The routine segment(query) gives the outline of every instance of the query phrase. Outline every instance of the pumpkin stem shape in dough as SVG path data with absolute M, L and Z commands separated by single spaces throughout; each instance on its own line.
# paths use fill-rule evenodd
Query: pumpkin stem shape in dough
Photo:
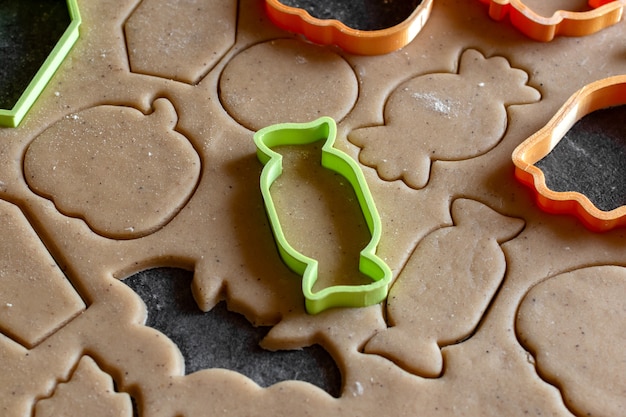
M 166 98 L 157 98 L 153 103 L 153 112 L 146 114 L 129 106 L 99 105 L 67 116 L 48 127 L 29 145 L 24 158 L 24 173 L 28 184 L 34 192 L 53 201 L 57 209 L 65 215 L 83 219 L 95 233 L 114 239 L 133 239 L 153 233 L 169 222 L 187 202 L 193 193 L 200 176 L 201 164 L 200 157 L 187 137 L 175 130 L 178 115 L 172 103 Z

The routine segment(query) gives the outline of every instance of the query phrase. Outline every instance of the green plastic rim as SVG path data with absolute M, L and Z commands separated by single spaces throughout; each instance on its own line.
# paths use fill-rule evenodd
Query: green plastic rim
M 12 109 L 0 109 L 0 126 L 11 127 L 17 127 L 30 109 L 70 51 L 73 46 L 79 37 L 79 29 L 81 22 L 81 18 L 76 0 L 67 0 L 67 5 L 70 18 L 70 23 L 57 43 L 18 100 Z
M 260 186 L 267 214 L 281 258 L 291 270 L 302 276 L 302 289 L 305 300 L 306 311 L 310 314 L 316 314 L 332 307 L 363 307 L 380 303 L 387 297 L 392 272 L 388 266 L 376 253 L 381 235 L 381 221 L 372 196 L 360 166 L 347 154 L 333 147 L 337 131 L 335 120 L 329 117 L 323 117 L 308 123 L 286 123 L 269 126 L 257 132 L 254 136 L 258 158 L 264 166 L 260 178 Z M 313 293 L 313 287 L 318 277 L 318 261 L 306 256 L 294 249 L 286 239 L 270 190 L 273 183 L 282 173 L 282 156 L 270 148 L 277 146 L 309 144 L 320 140 L 325 140 L 322 150 L 321 165 L 343 176 L 351 185 L 355 193 L 371 235 L 370 241 L 360 252 L 359 269 L 362 273 L 372 279 L 371 283 L 360 285 L 340 285 L 328 287 Z

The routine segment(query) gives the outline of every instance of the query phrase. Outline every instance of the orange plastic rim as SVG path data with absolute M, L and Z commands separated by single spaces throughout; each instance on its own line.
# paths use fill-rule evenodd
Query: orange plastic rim
M 534 40 L 546 42 L 551 41 L 556 35 L 571 36 L 585 36 L 599 31 L 620 21 L 622 16 L 626 0 L 589 0 L 588 3 L 592 10 L 581 12 L 558 10 L 550 17 L 541 16 L 524 4 L 523 0 L 479 0 L 485 4 L 489 4 L 489 17 L 499 21 L 504 19 L 508 15 L 513 25 L 524 34 Z
M 324 45 L 337 45 L 347 52 L 362 55 L 380 55 L 395 51 L 405 46 L 413 40 L 425 25 L 432 10 L 433 0 L 423 0 L 406 20 L 392 27 L 379 30 L 367 31 L 352 29 L 336 19 L 320 19 L 313 17 L 305 10 L 284 5 L 278 0 L 266 0 L 266 11 L 271 20 L 278 26 L 288 31 L 302 34 L 312 42 Z
M 571 97 L 545 126 L 517 147 L 512 154 L 516 177 L 523 183 L 532 188 L 535 192 L 538 205 L 547 212 L 572 214 L 579 218 L 589 229 L 599 232 L 607 231 L 620 226 L 626 226 L 626 206 L 621 206 L 610 211 L 603 211 L 599 209 L 584 195 L 578 192 L 557 192 L 550 189 L 546 186 L 544 172 L 534 165 L 554 149 L 554 148 L 576 122 L 586 115 L 594 111 L 609 107 L 626 104 L 626 75 L 620 75 L 600 80 L 583 87 Z

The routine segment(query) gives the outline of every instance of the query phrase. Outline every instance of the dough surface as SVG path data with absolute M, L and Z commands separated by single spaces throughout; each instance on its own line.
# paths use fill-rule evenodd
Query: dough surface
M 572 416 L 626 414 L 624 328 L 626 228 L 594 234 L 572 216 L 546 214 L 537 207 L 530 191 L 515 180 L 511 152 L 545 124 L 575 91 L 598 79 L 626 73 L 626 25 L 622 22 L 590 36 L 538 43 L 517 32 L 508 21 L 493 22 L 481 1 L 438 0 L 422 32 L 404 49 L 382 56 L 354 56 L 333 47 L 321 47 L 277 28 L 266 18 L 263 1 L 81 0 L 81 37 L 19 127 L 0 129 L 0 305 L 0 415 L 14 417 L 54 415 L 54 406 L 68 409 L 68 415 L 85 415 L 82 409 L 98 413 L 98 398 L 118 414 L 150 417 L 251 416 Z M 394 272 L 387 302 L 365 308 L 334 308 L 316 315 L 305 314 L 300 278 L 280 262 L 259 189 L 260 164 L 252 138 L 255 131 L 272 123 L 310 121 L 326 114 L 338 120 L 337 147 L 360 163 L 380 214 L 383 230 L 377 253 Z M 330 355 L 341 377 L 340 390 L 332 395 L 311 383 L 289 379 L 265 387 L 236 371 L 214 367 L 186 372 L 184 350 L 146 318 L 159 303 L 145 301 L 124 282 L 134 275 L 160 266 L 191 270 L 194 305 L 180 306 L 208 312 L 221 302 L 255 326 L 268 326 L 260 346 L 269 353 L 318 345 Z M 315 150 L 284 149 L 289 167 L 275 185 L 284 227 L 303 248 L 324 260 L 324 277 L 317 285 L 360 284 L 355 258 L 368 237 L 354 199 L 337 178 L 317 166 Z M 575 334 L 578 325 L 586 327 L 584 338 Z

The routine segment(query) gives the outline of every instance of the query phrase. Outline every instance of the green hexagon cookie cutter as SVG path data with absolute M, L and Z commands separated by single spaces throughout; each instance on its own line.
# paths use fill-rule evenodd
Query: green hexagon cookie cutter
M 0 109 L 0 126 L 11 127 L 17 127 L 28 112 L 67 55 L 79 37 L 79 27 L 81 23 L 81 18 L 76 0 L 67 0 L 67 6 L 70 18 L 70 23 L 54 47 L 15 104 L 12 109 Z
M 264 166 L 260 178 L 260 186 L 266 211 L 281 258 L 291 270 L 302 276 L 302 289 L 305 300 L 306 311 L 310 314 L 316 314 L 332 307 L 364 307 L 382 302 L 387 296 L 392 273 L 387 264 L 375 254 L 381 235 L 382 224 L 372 196 L 360 166 L 347 154 L 333 147 L 337 131 L 336 123 L 331 117 L 323 117 L 308 123 L 286 123 L 273 125 L 259 130 L 254 136 L 258 158 Z M 282 173 L 282 156 L 270 148 L 282 145 L 301 145 L 313 143 L 325 139 L 322 149 L 321 165 L 343 176 L 352 185 L 371 236 L 369 243 L 361 250 L 359 260 L 359 270 L 372 279 L 371 283 L 360 285 L 338 285 L 325 288 L 317 292 L 312 291 L 318 276 L 318 261 L 304 255 L 293 248 L 286 239 L 270 191 L 272 184 Z

